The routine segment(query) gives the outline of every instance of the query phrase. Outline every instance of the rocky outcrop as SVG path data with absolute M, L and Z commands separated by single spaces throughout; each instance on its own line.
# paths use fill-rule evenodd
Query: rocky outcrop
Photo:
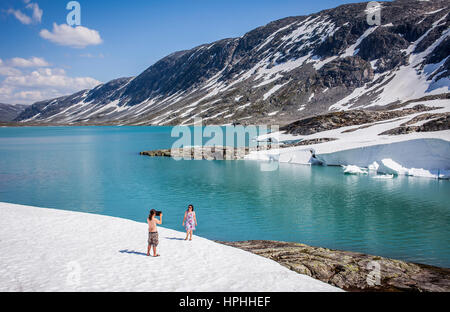
M 252 151 L 266 150 L 273 147 L 270 145 L 264 145 L 266 146 L 236 148 L 225 146 L 208 146 L 190 147 L 170 149 L 166 149 L 150 151 L 145 151 L 140 153 L 140 155 L 148 156 L 153 157 L 168 157 L 188 159 L 204 160 L 241 160 Z
M 157 150 L 140 152 L 140 155 L 152 157 L 171 157 L 171 150 L 169 149 L 164 149 L 160 150 Z
M 438 63 L 446 58 L 447 58 L 443 65 L 428 77 L 428 81 L 433 79 L 438 80 L 441 78 L 450 76 L 450 59 L 448 56 L 450 49 L 450 37 L 448 37 L 440 43 L 426 59 L 425 64 L 434 64 Z
M 348 291 L 384 291 L 407 292 L 450 292 L 450 269 L 412 263 L 353 252 L 333 250 L 325 248 L 313 247 L 302 244 L 271 241 L 246 241 L 244 242 L 220 242 L 226 245 L 242 249 L 273 260 L 298 273 L 307 275 L 332 285 Z
M 423 40 L 420 42 L 418 44 L 413 52 L 415 53 L 419 53 L 424 51 L 434 42 L 442 35 L 442 32 L 447 30 L 450 26 L 450 16 L 448 15 L 447 15 L 445 21 L 444 19 L 443 23 L 436 27 L 430 30 Z M 432 22 L 436 22 L 436 20 L 440 18 L 444 18 L 446 13 L 447 14 L 448 14 L 448 10 L 447 13 L 445 10 L 439 12 Z M 428 22 L 431 23 L 431 21 L 429 18 Z
M 401 117 L 420 112 L 428 111 L 436 108 L 424 106 L 425 105 L 417 105 L 410 109 L 397 110 L 393 111 L 377 111 L 355 110 L 339 112 L 335 112 L 303 119 L 283 127 L 279 129 L 281 130 L 294 135 L 309 135 L 324 131 L 337 129 L 342 127 L 362 125 Z
M 358 55 L 366 61 L 378 60 L 375 64 L 377 74 L 380 73 L 391 70 L 400 65 L 407 65 L 407 54 L 401 51 L 409 47 L 409 42 L 397 33 L 393 33 L 386 27 L 378 28 L 369 36 L 362 41 L 359 47 Z
M 358 56 L 356 57 L 349 57 L 330 62 L 321 69 L 319 73 L 323 78 L 323 83 L 326 87 L 331 88 L 342 85 L 353 88 L 360 87 L 373 79 L 374 75 L 373 70 L 370 64 Z
M 423 114 L 416 117 L 407 123 L 402 124 L 401 126 L 393 129 L 391 129 L 379 134 L 380 135 L 397 135 L 406 134 L 414 132 L 429 132 L 449 130 L 450 128 L 450 113 L 444 113 L 442 114 Z M 425 120 L 431 120 L 419 126 L 414 126 L 414 124 Z
M 336 138 L 316 138 L 318 139 L 303 140 L 295 143 L 287 144 L 282 145 L 281 148 L 286 148 L 298 146 L 302 146 L 311 145 L 320 144 L 337 140 Z
M 302 146 L 325 143 L 336 140 L 335 138 L 319 138 L 317 139 L 305 140 L 293 143 L 279 144 L 264 143 L 264 145 L 260 145 L 253 147 L 248 147 L 236 148 L 225 146 L 210 146 L 192 147 L 169 149 L 163 149 L 140 152 L 140 155 L 152 157 L 167 157 L 202 160 L 241 160 L 245 158 L 245 156 L 252 152 L 281 148 L 286 148 L 298 146 Z

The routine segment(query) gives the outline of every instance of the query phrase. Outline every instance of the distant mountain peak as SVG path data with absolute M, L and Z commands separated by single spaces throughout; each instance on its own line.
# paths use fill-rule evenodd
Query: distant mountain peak
M 0 103 L 0 122 L 10 122 L 17 118 L 21 112 L 25 110 L 28 106 L 27 105 L 17 104 L 6 104 Z

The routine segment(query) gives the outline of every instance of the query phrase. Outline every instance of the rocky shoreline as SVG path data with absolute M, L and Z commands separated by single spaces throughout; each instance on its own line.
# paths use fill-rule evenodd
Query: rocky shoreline
M 223 244 L 237 248 L 268 258 L 298 273 L 307 275 L 347 291 L 362 292 L 450 292 L 450 269 L 421 264 L 412 263 L 354 252 L 333 250 L 325 248 L 315 247 L 297 243 L 270 241 L 244 241 L 242 242 L 218 242 Z M 378 268 L 380 275 L 376 274 Z

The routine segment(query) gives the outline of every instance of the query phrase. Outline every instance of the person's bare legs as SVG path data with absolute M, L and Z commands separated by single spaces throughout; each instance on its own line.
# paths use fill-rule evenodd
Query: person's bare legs
M 159 257 L 160 255 L 156 253 L 156 246 L 153 246 L 153 257 Z
M 189 231 L 187 231 L 185 241 L 187 241 L 189 236 Z
M 189 231 L 190 239 L 188 240 L 192 241 L 192 239 L 193 231 L 191 231 L 193 230 Z
M 150 256 L 150 253 L 151 245 L 148 245 L 147 254 L 147 256 Z

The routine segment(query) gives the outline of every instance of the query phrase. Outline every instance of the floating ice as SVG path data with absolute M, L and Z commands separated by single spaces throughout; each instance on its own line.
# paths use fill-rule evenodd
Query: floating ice
M 371 171 L 377 171 L 379 167 L 379 165 L 376 161 L 374 162 L 368 166 L 368 170 Z
M 368 173 L 367 169 L 363 168 L 353 165 L 349 165 L 347 166 L 343 166 L 345 175 L 346 174 L 368 174 Z
M 377 175 L 372 178 L 376 179 L 393 179 L 394 177 L 394 175 L 390 174 L 384 174 L 380 175 Z
M 423 177 L 433 178 L 437 178 L 437 175 L 432 173 L 429 170 L 412 168 L 407 171 L 406 175 L 410 176 Z
M 404 175 L 408 172 L 408 169 L 402 166 L 393 160 L 391 159 L 382 159 L 377 170 L 377 172 L 383 174 Z

